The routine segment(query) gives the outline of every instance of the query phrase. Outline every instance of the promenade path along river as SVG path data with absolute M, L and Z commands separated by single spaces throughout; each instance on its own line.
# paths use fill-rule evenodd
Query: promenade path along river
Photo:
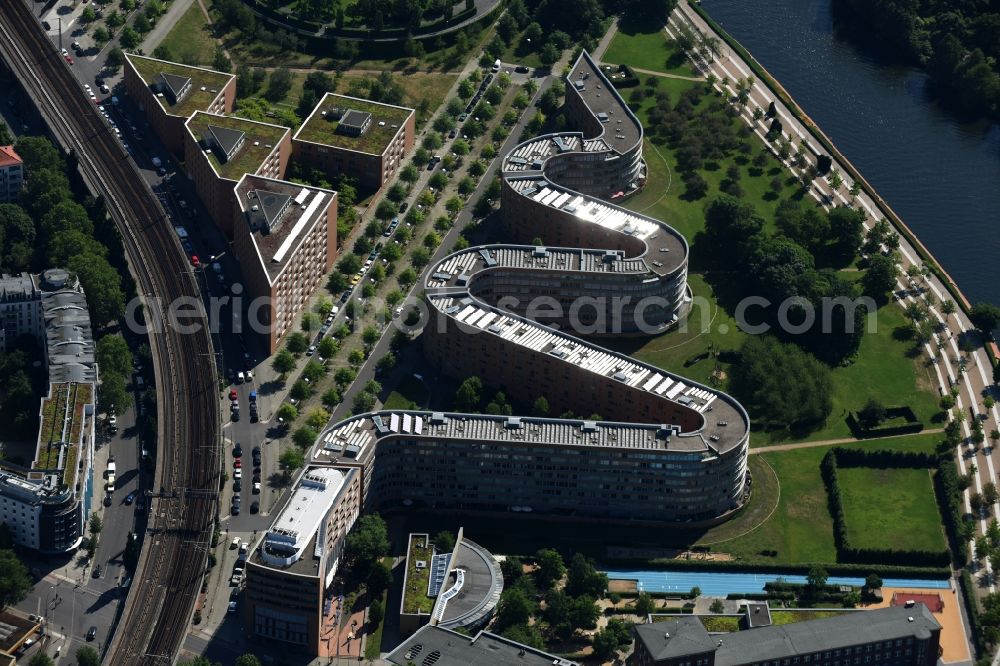
M 906 277 L 907 268 L 923 265 L 921 256 L 909 239 L 902 237 L 899 246 L 899 265 L 901 273 L 894 296 L 900 307 L 919 302 L 927 307 L 931 321 L 939 325 L 922 350 L 935 375 L 937 388 L 942 395 L 956 391 L 956 408 L 946 414 L 949 420 L 956 418 L 956 414 L 973 418 L 960 418 L 960 431 L 964 438 L 954 448 L 960 474 L 971 474 L 972 485 L 963 492 L 964 513 L 972 514 L 971 497 L 997 478 L 997 447 L 977 447 L 973 441 L 970 420 L 981 422 L 985 433 L 997 428 L 1000 421 L 1000 410 L 995 403 L 988 407 L 984 399 L 993 391 L 991 362 L 984 348 L 961 350 L 957 342 L 973 328 L 964 310 L 945 315 L 939 304 L 953 296 L 936 274 L 920 279 Z M 825 153 L 818 139 L 769 87 L 767 81 L 755 80 L 750 90 L 748 104 L 740 111 L 740 116 L 762 140 L 766 129 L 751 117 L 755 108 L 767 109 L 772 102 L 781 121 L 783 138 L 796 144 L 802 141 L 807 147 L 806 162 L 815 166 L 819 155 Z M 876 192 L 863 189 L 856 198 L 847 193 L 853 183 L 848 179 L 835 192 L 827 176 L 813 180 L 809 194 L 823 205 L 851 205 L 861 207 L 868 216 L 866 227 L 887 215 L 881 198 Z M 748 78 L 753 70 L 749 61 L 744 59 L 728 45 L 724 45 L 717 56 L 708 60 L 694 53 L 695 65 L 704 73 L 711 73 L 716 79 L 715 87 L 720 90 L 724 82 Z M 665 28 L 668 37 L 676 36 L 682 25 L 704 35 L 713 35 L 714 29 L 686 0 L 681 0 Z M 991 563 L 987 561 L 973 573 L 979 580 L 978 590 L 996 591 L 996 581 Z M 1000 503 L 993 503 L 975 517 L 976 533 L 985 533 L 991 518 L 1000 519 Z M 848 164 L 842 154 L 833 154 L 833 167 L 846 174 Z M 970 538 L 967 545 L 969 552 L 974 552 L 974 540 Z M 798 175 L 799 169 L 787 164 L 787 168 Z
M 1000 217 L 1000 126 L 983 121 L 967 122 L 939 108 L 927 94 L 925 74 L 912 68 L 882 65 L 834 35 L 829 0 L 772 0 L 768 2 L 744 2 L 740 0 L 704 0 L 701 5 L 723 28 L 738 40 L 780 83 L 924 243 L 972 302 L 985 301 L 1000 305 L 996 257 L 1000 256 L 1000 236 L 995 229 Z

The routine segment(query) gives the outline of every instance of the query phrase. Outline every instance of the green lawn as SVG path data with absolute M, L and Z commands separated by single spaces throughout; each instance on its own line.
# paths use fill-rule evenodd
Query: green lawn
M 603 62 L 627 65 L 647 70 L 689 76 L 697 75 L 687 58 L 680 53 L 668 42 L 666 34 L 656 26 L 649 26 L 649 28 L 643 27 L 641 32 L 638 28 L 620 28 L 602 58 Z M 651 28 L 656 31 L 644 31 Z M 640 73 L 640 79 L 645 78 Z
M 827 504 L 827 495 L 820 473 L 820 464 L 829 447 L 821 447 L 763 453 L 756 456 L 771 465 L 778 477 L 780 485 L 780 497 L 777 508 L 770 520 L 748 534 L 726 541 L 713 543 L 712 551 L 730 553 L 742 559 L 776 563 L 836 562 L 836 551 L 833 540 L 833 527 Z M 871 450 L 889 449 L 903 451 L 932 452 L 940 439 L 940 435 L 922 434 L 908 437 L 897 437 L 845 445 L 851 448 L 863 448 Z M 878 486 L 886 498 L 893 497 L 896 491 L 895 487 Z M 777 557 L 771 557 L 760 555 L 762 550 L 777 550 Z
M 849 542 L 856 548 L 939 551 L 947 547 L 929 471 L 925 469 L 880 469 L 863 467 L 859 468 L 839 468 L 838 477 Z
M 832 413 L 824 425 L 801 439 L 808 441 L 852 437 L 845 420 L 849 411 L 857 410 L 870 398 L 877 398 L 885 404 L 911 406 L 919 419 L 929 426 L 938 409 L 932 369 L 906 355 L 913 343 L 895 337 L 896 330 L 906 327 L 905 316 L 897 306 L 889 305 L 877 311 L 877 332 L 866 336 L 853 364 L 833 369 L 834 392 Z M 611 347 L 678 374 L 725 389 L 724 368 L 708 358 L 686 368 L 683 363 L 709 350 L 737 349 L 745 338 L 727 311 L 742 295 L 739 281 L 726 274 L 689 275 L 689 283 L 696 299 L 686 328 L 651 339 L 605 342 Z M 693 201 L 683 197 L 684 191 L 672 148 L 655 144 L 647 139 L 644 149 L 649 177 L 645 189 L 625 201 L 624 206 L 666 222 L 684 235 L 694 247 L 697 233 L 704 228 L 704 206 L 716 195 L 731 159 L 722 160 L 717 168 L 700 171 L 710 186 L 707 197 Z M 739 164 L 744 200 L 754 206 L 768 224 L 773 224 L 777 205 L 783 199 L 799 196 L 799 189 L 775 157 L 768 155 L 765 166 L 755 169 L 751 163 Z M 673 103 L 689 87 L 704 84 L 674 79 L 659 79 L 656 91 L 666 93 Z M 786 433 L 753 432 L 752 446 L 791 441 Z M 648 112 L 656 98 L 649 94 L 637 104 L 632 103 L 630 91 L 624 94 L 645 124 Z M 776 176 L 784 183 L 781 192 L 776 194 L 769 185 Z M 750 138 L 754 155 L 763 147 L 756 136 Z M 700 109 L 713 98 L 706 94 L 696 108 Z M 847 271 L 840 276 L 855 280 L 859 273 Z
M 173 60 L 181 63 L 202 66 L 210 66 L 213 61 L 216 43 L 205 17 L 197 3 L 193 3 L 189 9 L 185 12 L 162 41 L 160 45 L 168 49 Z

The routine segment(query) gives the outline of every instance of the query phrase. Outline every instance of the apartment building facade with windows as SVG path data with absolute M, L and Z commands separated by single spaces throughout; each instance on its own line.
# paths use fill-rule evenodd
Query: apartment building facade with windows
M 50 269 L 39 275 L 3 276 L 0 280 L 0 310 L 3 314 L 4 337 L 32 335 L 42 347 L 49 383 L 39 408 L 39 430 L 34 457 L 30 467 L 20 468 L 8 463 L 0 474 L 0 520 L 10 527 L 16 542 L 25 547 L 45 553 L 63 553 L 72 551 L 79 545 L 89 510 L 86 500 L 93 484 L 92 467 L 96 434 L 96 388 L 99 380 L 94 341 L 85 296 L 78 281 L 61 269 Z
M 13 146 L 0 146 L 0 203 L 7 202 L 12 202 L 17 200 L 24 182 L 24 168 L 23 161 L 15 151 Z
M 262 324 L 269 350 L 273 354 L 284 336 L 291 330 L 314 290 L 321 285 L 337 257 L 337 193 L 326 189 L 304 186 L 272 178 L 244 175 L 235 187 L 236 206 L 234 232 L 234 248 L 241 265 L 246 286 L 245 299 L 249 302 L 251 320 Z
M 245 631 L 248 637 L 289 646 L 315 655 L 320 653 L 320 637 L 333 618 L 323 611 L 331 595 L 331 585 L 340 563 L 346 536 L 361 511 L 361 474 L 359 469 L 348 467 L 317 467 L 309 467 L 301 476 L 288 502 L 278 514 L 260 542 L 253 546 L 246 563 L 246 592 L 243 606 Z

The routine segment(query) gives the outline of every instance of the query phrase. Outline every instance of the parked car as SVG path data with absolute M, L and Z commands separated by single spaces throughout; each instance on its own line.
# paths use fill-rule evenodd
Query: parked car
M 136 492 L 131 492 L 126 496 L 125 500 L 125 504 L 129 506 L 133 504 L 135 500 L 136 496 Z
M 257 495 L 259 495 L 261 491 L 261 483 L 257 482 L 253 484 L 252 490 L 252 494 Z
M 228 607 L 228 613 L 236 613 L 237 611 L 237 605 L 238 607 L 237 601 L 234 600 L 229 602 Z
M 242 540 L 241 538 L 237 536 L 238 537 L 234 537 L 230 545 L 231 550 L 239 548 L 240 544 L 241 544 Z
M 103 571 L 102 567 L 99 563 L 94 569 L 92 573 L 92 577 L 95 579 L 99 579 L 101 576 Z
M 97 633 L 97 626 L 91 626 L 86 635 L 86 640 L 91 641 L 95 640 Z
M 243 454 L 243 452 L 240 444 L 238 442 L 234 448 L 233 453 L 234 458 L 241 458 Z
M 236 389 L 235 388 L 231 388 L 229 395 L 230 400 L 237 400 L 238 398 L 238 394 Z
M 251 504 L 250 509 L 251 514 L 256 514 L 259 512 L 259 508 L 260 508 L 259 502 L 256 501 Z

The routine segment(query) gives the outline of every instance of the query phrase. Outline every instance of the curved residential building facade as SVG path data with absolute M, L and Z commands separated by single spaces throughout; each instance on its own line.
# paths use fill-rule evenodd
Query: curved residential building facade
M 689 245 L 667 224 L 608 203 L 644 180 L 641 124 L 586 52 L 571 69 L 565 110 L 580 132 L 548 135 L 523 142 L 503 160 L 502 221 L 515 244 L 472 247 L 446 257 L 431 268 L 424 284 L 431 315 L 422 335 L 427 362 L 452 378 L 475 376 L 524 404 L 545 396 L 552 414 L 573 413 L 583 419 L 526 418 L 475 414 L 387 411 L 359 415 L 331 426 L 321 434 L 313 461 L 362 466 L 367 506 L 425 506 L 464 510 L 528 512 L 595 519 L 707 524 L 724 519 L 748 497 L 747 468 L 750 422 L 744 408 L 729 395 L 592 343 L 594 336 L 653 335 L 671 328 L 685 313 L 690 300 L 686 282 Z

